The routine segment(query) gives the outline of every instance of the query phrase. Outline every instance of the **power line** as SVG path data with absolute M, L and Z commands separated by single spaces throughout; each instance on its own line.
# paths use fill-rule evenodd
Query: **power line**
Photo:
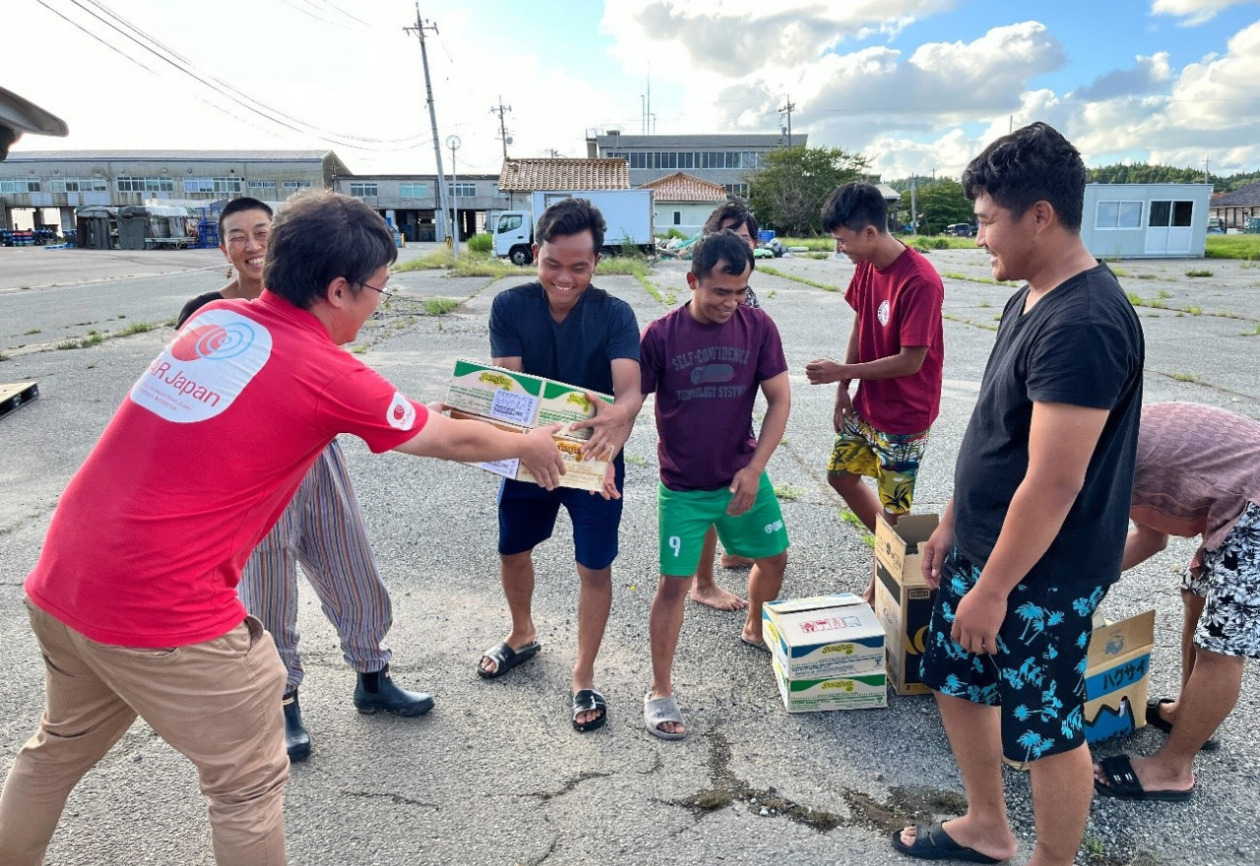
M 76 0 L 69 0 L 76 8 L 184 75 L 240 107 L 272 123 L 304 136 L 313 136 L 343 147 L 362 150 L 394 149 L 422 143 L 422 136 L 413 136 L 406 139 L 382 140 L 332 133 L 288 115 L 261 102 L 208 73 L 202 73 L 189 61 L 173 49 L 136 27 L 101 3 L 87 0 L 95 8 L 118 23 L 114 23 Z M 154 75 L 161 74 L 44 1 L 36 0 L 43 7 L 85 34 Z M 199 100 L 233 117 L 238 117 L 217 105 L 194 95 Z
M 490 107 L 490 114 L 498 114 L 500 130 L 500 137 L 502 144 L 504 162 L 508 160 L 507 146 L 510 140 L 506 131 L 504 115 L 512 110 L 511 106 L 503 106 L 501 94 L 498 105 Z

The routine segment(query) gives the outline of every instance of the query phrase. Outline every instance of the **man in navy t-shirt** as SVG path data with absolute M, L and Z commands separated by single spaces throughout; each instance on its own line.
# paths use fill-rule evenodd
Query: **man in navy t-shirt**
M 1144 347 L 1140 323 L 1112 273 L 1092 256 L 1080 239 L 1086 171 L 1078 151 L 1055 129 L 1037 122 L 994 142 L 967 167 L 962 182 L 980 224 L 976 243 L 988 252 L 994 279 L 1027 281 L 1007 303 L 956 464 L 954 493 L 937 530 L 923 547 L 923 572 L 929 585 L 939 586 L 922 665 L 923 681 L 933 689 L 968 796 L 968 813 L 957 819 L 905 829 L 892 837 L 894 846 L 912 857 L 996 862 L 1014 857 L 1017 845 L 1005 812 L 1001 757 L 1029 764 L 1037 839 L 1033 862 L 1071 865 L 1080 845 L 1093 792 L 1093 771 L 1083 726 L 1084 676 L 1092 613 L 1119 573 L 1126 534 L 1141 406 Z
M 486 679 L 498 678 L 538 653 L 540 646 L 530 610 L 535 578 L 531 549 L 551 536 L 560 505 L 566 507 L 572 522 L 579 580 L 577 655 L 572 677 L 572 725 L 581 732 L 602 727 L 607 715 L 606 700 L 594 685 L 594 665 L 612 604 L 611 564 L 617 555 L 624 465 L 621 453 L 642 402 L 639 392 L 639 333 L 630 305 L 590 285 L 604 240 L 605 223 L 600 211 L 584 199 L 568 198 L 551 205 L 536 221 L 534 257 L 538 264 L 538 281 L 501 292 L 493 301 L 489 326 L 493 364 L 615 396 L 614 405 L 595 398 L 596 417 L 584 425 L 593 429 L 583 451 L 603 459 L 616 457 L 602 497 L 568 487 L 547 492 L 536 486 L 505 479 L 499 497 L 499 544 L 501 579 L 513 621 L 506 639 L 482 655 L 477 674 Z

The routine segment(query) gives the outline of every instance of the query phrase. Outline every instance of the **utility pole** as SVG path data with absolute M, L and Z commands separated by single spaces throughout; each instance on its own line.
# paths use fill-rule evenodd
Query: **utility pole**
M 500 137 L 502 142 L 504 162 L 508 160 L 507 147 L 510 140 L 506 132 L 504 116 L 506 112 L 512 111 L 512 106 L 503 106 L 501 94 L 498 105 L 490 108 L 490 114 L 498 114 L 500 129 Z
M 441 143 L 439 137 L 425 41 L 425 29 L 438 33 L 436 24 L 425 24 L 420 16 L 418 0 L 415 4 L 416 22 L 414 27 L 403 27 L 404 32 L 416 34 L 419 38 L 426 89 L 427 105 L 430 117 L 436 164 L 437 180 L 435 187 L 435 239 L 439 242 L 445 242 L 447 238 L 447 193 L 442 163 Z
M 456 152 L 462 144 L 460 137 L 452 134 L 447 137 L 446 142 L 451 151 L 451 162 L 452 174 L 451 178 L 453 211 L 453 239 L 452 250 L 455 256 L 459 255 L 460 234 L 458 192 L 453 188 L 457 185 L 456 172 Z
M 785 96 L 786 105 L 778 110 L 778 113 L 786 115 L 787 127 L 787 146 L 792 148 L 792 140 L 791 121 L 792 113 L 795 109 L 795 104 L 791 101 L 789 96 Z

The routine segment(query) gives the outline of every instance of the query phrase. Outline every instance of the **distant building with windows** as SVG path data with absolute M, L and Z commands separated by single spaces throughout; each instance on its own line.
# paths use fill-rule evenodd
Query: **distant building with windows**
M 276 203 L 305 188 L 331 188 L 336 177 L 351 174 L 347 166 L 330 150 L 263 151 L 105 150 L 99 151 L 15 151 L 0 166 L 0 226 L 11 227 L 13 208 L 57 209 L 61 233 L 74 228 L 74 212 L 77 207 L 98 205 L 115 208 L 155 201 L 172 204 L 205 204 L 245 195 Z
M 616 129 L 587 136 L 587 156 L 592 157 L 625 159 L 628 164 L 630 185 L 638 187 L 681 171 L 699 179 L 719 184 L 729 193 L 743 197 L 748 195 L 747 175 L 759 169 L 765 154 L 787 145 L 786 135 L 774 134 L 637 135 L 625 135 Z M 792 145 L 799 146 L 807 145 L 807 134 L 792 136 Z
M 335 178 L 334 190 L 361 199 L 379 212 L 410 241 L 436 241 L 435 213 L 437 208 L 436 195 L 438 186 L 436 175 L 383 174 L 379 175 L 352 175 Z M 498 175 L 466 175 L 447 182 L 450 202 L 458 213 L 459 235 L 463 239 L 483 230 L 490 211 L 505 209 L 508 205 L 508 196 L 500 192 Z
M 687 236 L 700 232 L 711 213 L 729 197 L 723 185 L 695 177 L 684 172 L 677 172 L 645 184 L 641 187 L 653 191 L 654 224 L 658 231 L 674 230 Z
M 1212 187 L 1206 183 L 1103 184 L 1090 183 L 1085 188 L 1081 237 L 1088 250 L 1099 258 L 1204 257 Z

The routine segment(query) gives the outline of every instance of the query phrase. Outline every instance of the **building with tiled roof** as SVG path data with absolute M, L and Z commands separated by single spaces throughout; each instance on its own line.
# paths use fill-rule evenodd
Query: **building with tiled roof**
M 653 190 L 654 214 L 654 225 L 661 231 L 675 230 L 687 236 L 698 233 L 714 209 L 728 198 L 728 193 L 722 184 L 705 180 L 683 172 L 677 172 L 644 184 L 640 188 Z
M 627 162 L 623 159 L 522 158 L 505 160 L 499 178 L 499 191 L 510 194 L 544 191 L 598 190 L 629 189 L 630 185 Z

